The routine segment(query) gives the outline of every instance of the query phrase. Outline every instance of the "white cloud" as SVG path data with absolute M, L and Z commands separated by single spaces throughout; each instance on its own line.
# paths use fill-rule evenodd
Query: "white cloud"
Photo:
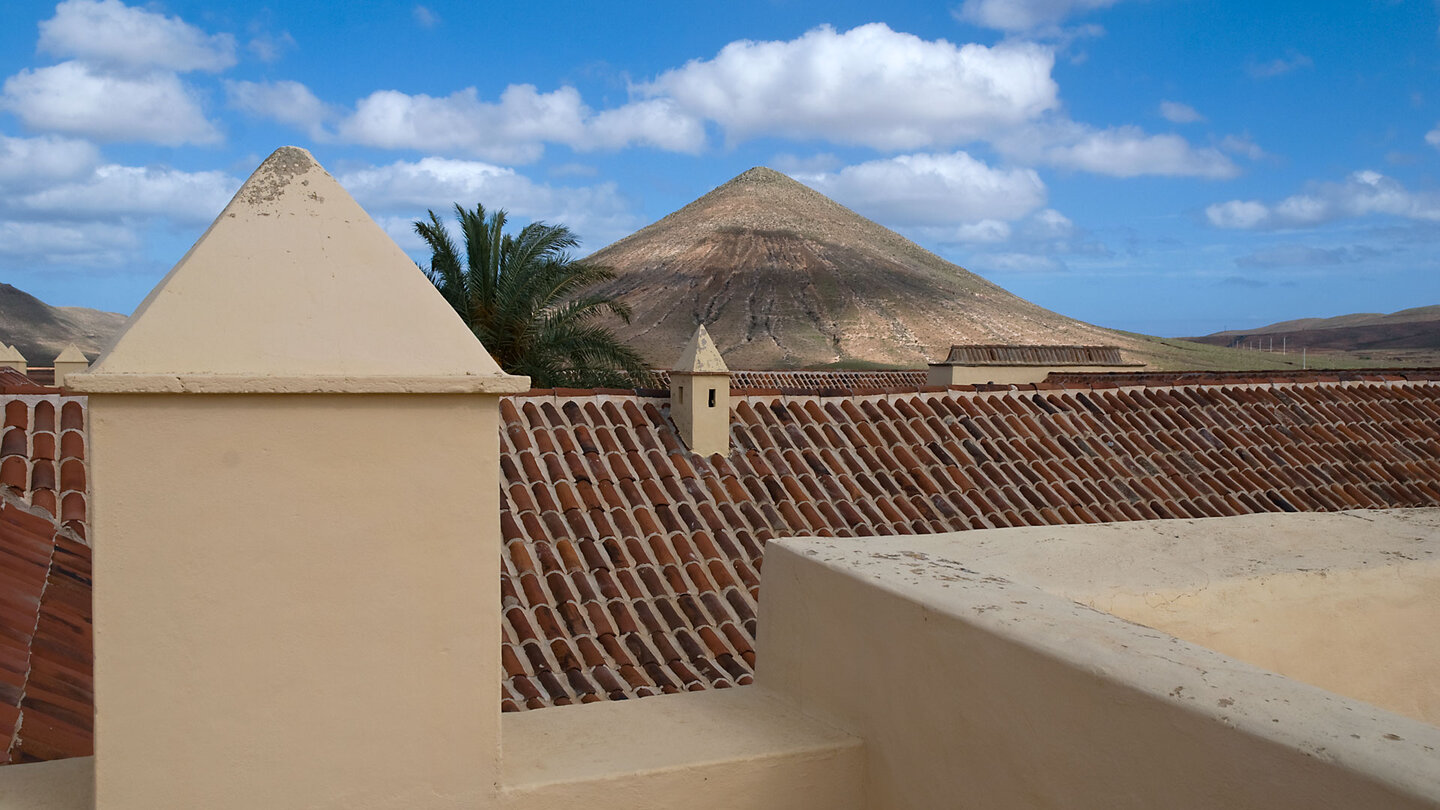
M 468 208 L 480 202 L 490 209 L 502 208 L 521 220 L 539 220 L 568 225 L 584 242 L 586 251 L 596 249 L 635 230 L 640 224 L 612 183 L 578 187 L 558 187 L 537 183 L 513 170 L 481 162 L 430 157 L 413 162 L 402 161 L 340 173 L 336 179 L 379 219 L 402 245 L 417 245 L 408 234 L 411 221 L 423 217 L 427 208 L 448 219 L 455 203 Z
M 1227 202 L 1211 205 L 1206 208 L 1206 216 L 1210 223 L 1216 227 L 1236 229 L 1248 229 L 1256 227 L 1265 222 L 1269 215 L 1268 209 L 1262 202 L 1233 200 Z
M 1052 256 L 1018 252 L 1003 252 L 977 255 L 969 265 L 975 269 L 1012 272 L 1051 272 L 1062 271 L 1067 268 L 1063 262 Z
M 124 226 L 89 223 L 83 224 L 0 220 L 0 256 L 26 263 L 63 264 L 97 267 L 111 267 L 121 265 L 128 261 L 140 246 L 140 240 L 133 230 Z
M 285 53 L 297 47 L 296 41 L 288 31 L 283 31 L 278 34 L 263 32 L 256 35 L 247 44 L 247 49 L 262 61 L 269 63 L 278 61 Z
M 911 154 L 849 166 L 831 174 L 802 175 L 797 178 L 824 194 L 891 226 L 942 225 L 1018 219 L 1045 205 L 1047 187 L 1034 170 L 1022 168 L 996 169 L 962 151 L 949 154 Z
M 955 45 L 943 40 L 927 41 L 877 22 L 840 33 L 825 25 L 789 41 L 739 41 L 728 44 L 711 60 L 694 60 L 635 89 L 648 97 L 669 97 L 687 113 L 717 122 L 731 142 L 767 135 L 865 145 L 881 149 L 911 149 L 964 142 L 1031 119 L 1057 105 L 1057 86 L 1050 74 L 1054 61 L 1053 50 L 1033 43 L 1007 42 L 992 47 L 976 44 Z
M 195 96 L 172 72 L 156 72 L 127 76 L 102 73 L 82 62 L 71 61 L 48 67 L 24 70 L 6 80 L 0 98 L 0 108 L 13 112 L 31 129 L 81 135 L 103 141 L 143 141 L 173 146 L 189 143 L 212 143 L 221 140 L 220 132 L 206 119 Z
M 176 17 L 127 6 L 119 0 L 67 0 L 56 5 L 55 16 L 40 23 L 39 51 L 59 56 L 79 58 L 95 65 L 123 69 L 147 69 L 220 71 L 235 64 L 235 39 L 228 34 L 210 35 Z
M 1313 61 L 1306 55 L 1292 51 L 1285 57 L 1261 63 L 1252 63 L 1247 66 L 1247 71 L 1253 78 L 1271 78 L 1283 75 L 1302 68 L 1308 68 L 1313 66 Z
M 296 81 L 255 82 L 226 80 L 224 86 L 230 105 L 249 114 L 271 119 L 303 130 L 313 138 L 324 138 L 323 123 L 332 116 L 332 110 L 304 85 Z
M 433 28 L 439 24 L 440 18 L 433 10 L 423 5 L 415 5 L 412 10 L 412 15 L 417 25 L 423 28 Z
M 1357 218 L 1372 215 L 1385 215 L 1415 220 L 1440 222 L 1440 194 L 1432 192 L 1410 192 L 1398 181 L 1374 171 L 1365 170 L 1352 173 L 1341 183 L 1312 183 L 1304 193 L 1292 195 L 1272 205 L 1254 201 L 1233 201 L 1211 205 L 1206 210 L 1207 219 L 1217 227 L 1248 229 L 1266 227 L 1305 227 L 1345 218 Z
M 14 138 L 0 135 L 0 190 L 9 195 L 22 191 L 50 185 L 56 182 L 74 179 L 89 174 L 100 162 L 99 150 L 95 145 L 87 141 L 48 136 L 33 138 Z
M 990 28 L 1011 32 L 1024 32 L 1058 24 L 1070 16 L 1114 5 L 1119 0 L 966 0 L 956 12 L 956 16 L 963 21 Z
M 1238 167 L 1217 148 L 1197 148 L 1180 136 L 1171 134 L 1151 135 L 1134 126 L 1124 126 L 1098 130 L 1071 121 L 1057 121 L 1049 124 L 1016 131 L 1011 137 L 997 139 L 994 146 L 1002 152 L 1022 160 L 1119 177 L 1130 177 L 1151 175 L 1211 178 L 1229 178 L 1239 173 Z
M 1219 142 L 1219 148 L 1227 152 L 1245 157 L 1252 160 L 1258 160 L 1266 156 L 1265 151 L 1248 135 L 1239 136 L 1227 135 Z
M 219 171 L 186 172 L 164 167 L 133 167 L 112 164 L 98 167 L 90 176 L 75 181 L 57 184 L 19 197 L 9 202 L 13 209 L 54 214 L 68 218 L 131 219 L 142 217 L 163 217 L 170 220 L 197 223 L 209 222 L 223 209 L 240 185 L 241 180 Z
M 963 223 L 952 227 L 934 226 L 924 226 L 912 229 L 917 236 L 926 241 L 949 245 L 966 244 L 996 244 L 1010 241 L 1013 232 L 1010 223 L 992 219 L 986 219 L 975 222 Z
M 1425 135 L 1425 141 L 1440 150 L 1440 124 L 1437 124 L 1437 126 Z
M 1188 104 L 1165 100 L 1159 104 L 1159 111 L 1162 117 L 1173 123 L 1191 123 L 1204 121 L 1205 117 Z
M 1033 239 L 1065 239 L 1074 235 L 1076 231 L 1074 224 L 1070 219 L 1054 209 L 1044 209 L 1033 214 L 1026 223 L 1026 235 Z
M 588 135 L 583 143 L 570 144 L 578 148 L 617 148 L 632 144 L 652 146 L 671 151 L 696 153 L 704 146 L 706 138 L 702 123 L 680 110 L 674 102 L 668 99 L 653 99 L 628 104 L 619 108 L 598 113 L 588 124 Z

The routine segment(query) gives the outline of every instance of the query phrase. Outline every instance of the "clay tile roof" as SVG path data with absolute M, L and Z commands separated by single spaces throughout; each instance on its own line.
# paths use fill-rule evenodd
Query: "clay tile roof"
M 93 719 L 90 547 L 47 513 L 23 502 L 13 491 L 0 492 L 0 580 L 5 583 L 0 605 L 0 738 L 6 745 L 3 764 L 91 755 Z
M 1123 361 L 1119 348 L 1114 346 L 1064 345 L 970 345 L 952 345 L 943 365 L 960 366 L 1111 366 L 1129 365 Z
M 822 370 L 733 370 L 729 372 L 732 390 L 760 391 L 825 396 L 844 396 L 861 391 L 881 391 L 894 389 L 915 391 L 927 385 L 927 371 L 921 370 L 826 371 Z M 652 385 L 657 389 L 669 389 L 669 371 L 657 370 L 652 373 Z
M 570 450 L 584 463 L 503 464 L 507 573 L 521 581 L 504 589 L 523 609 L 507 613 L 504 706 L 510 710 L 750 683 L 764 542 L 786 535 L 882 536 L 990 527 L 1219 516 L 1268 511 L 1440 506 L 1440 384 L 1440 375 L 1410 370 L 1405 375 L 1333 374 L 1340 382 L 1257 382 L 1254 374 L 1126 375 L 1124 381 L 1087 374 L 1045 390 L 1004 386 L 878 392 L 847 381 L 850 393 L 816 399 L 816 382 L 797 375 L 839 372 L 765 372 L 767 390 L 736 391 L 731 404 L 732 447 L 729 456 L 695 457 L 676 440 L 663 397 L 583 392 L 543 413 L 502 405 L 503 452 L 526 458 L 523 446 L 560 447 L 569 435 L 603 437 Z M 595 486 L 609 510 L 605 521 L 545 523 L 539 502 L 565 505 L 601 469 L 618 481 Z M 531 559 L 564 542 L 579 543 L 580 555 L 566 569 L 567 587 L 543 587 Z M 543 607 L 548 614 L 586 618 L 547 636 L 532 617 Z M 526 654 L 531 640 L 547 642 L 548 655 Z M 806 381 L 811 393 L 775 383 Z M 555 678 L 562 658 L 571 669 Z

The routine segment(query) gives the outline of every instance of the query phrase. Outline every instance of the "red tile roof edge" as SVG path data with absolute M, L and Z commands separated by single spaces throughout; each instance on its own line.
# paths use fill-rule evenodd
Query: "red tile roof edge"
M 0 487 L 0 551 L 9 559 L 29 558 L 29 565 L 41 565 L 33 539 L 41 535 L 47 538 L 43 564 L 46 570 L 33 599 L 36 614 L 30 625 L 5 628 L 12 641 L 24 640 L 25 669 L 18 682 L 8 682 L 15 701 L 0 705 L 1 725 L 10 731 L 3 762 L 8 764 L 93 755 L 93 654 L 91 626 L 91 555 L 88 543 L 41 508 L 28 503 L 12 491 Z M 33 543 L 26 549 L 21 524 L 29 524 Z
M 1332 369 L 1237 371 L 1050 372 L 1046 379 L 1037 383 L 987 383 L 941 386 L 915 384 L 847 386 L 839 383 L 820 386 L 755 386 L 731 385 L 731 396 L 867 396 L 877 394 L 902 394 L 935 393 L 947 390 L 992 392 L 997 391 L 1075 390 L 1203 385 L 1254 385 L 1320 382 L 1423 382 L 1440 381 L 1440 368 L 1375 368 L 1371 369 Z M 555 389 L 532 389 L 528 392 L 510 396 L 567 398 L 599 395 L 668 398 L 669 389 L 661 387 L 638 387 L 631 389 L 598 388 L 594 389 L 559 388 Z M 732 371 L 732 380 L 743 374 L 760 378 L 764 375 L 830 375 L 840 379 L 841 375 L 874 375 L 882 372 L 842 372 L 820 371 L 798 372 Z M 888 371 L 884 374 L 924 375 L 925 371 Z

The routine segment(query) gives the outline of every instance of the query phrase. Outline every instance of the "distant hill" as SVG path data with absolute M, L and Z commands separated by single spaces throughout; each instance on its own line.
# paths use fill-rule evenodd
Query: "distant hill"
M 784 175 L 766 168 L 753 168 L 654 224 L 595 253 L 588 261 L 613 267 L 620 277 L 606 289 L 633 307 L 633 323 L 617 332 L 657 365 L 672 363 L 698 324 L 704 322 L 729 364 L 736 368 L 772 368 L 867 364 L 915 367 L 944 356 L 953 343 L 1116 343 L 1133 350 L 1135 340 L 1041 308 L 941 258 Z
M 1267 347 L 1271 341 L 1294 348 L 1326 349 L 1344 351 L 1369 351 L 1411 349 L 1440 349 L 1440 306 L 1424 306 L 1388 314 L 1374 313 L 1359 313 L 1327 318 L 1310 318 L 1285 321 L 1249 330 L 1230 330 L 1188 340 L 1216 346 L 1234 346 L 1253 345 L 1263 340 Z
M 943 358 L 956 343 L 1106 344 L 1120 346 L 1126 358 L 1164 369 L 1240 369 L 1289 367 L 1287 360 L 1104 329 L 1040 307 L 932 253 L 779 172 L 757 166 L 657 222 L 596 252 L 586 260 L 612 267 L 619 277 L 604 289 L 633 308 L 632 323 L 615 331 L 654 364 L 668 368 L 702 321 L 733 369 L 923 367 L 927 360 Z
M 11 285 L 0 283 L 0 341 L 15 346 L 32 366 L 49 366 L 66 345 L 73 343 L 92 360 L 123 326 L 128 318 L 121 314 L 79 307 L 53 307 Z

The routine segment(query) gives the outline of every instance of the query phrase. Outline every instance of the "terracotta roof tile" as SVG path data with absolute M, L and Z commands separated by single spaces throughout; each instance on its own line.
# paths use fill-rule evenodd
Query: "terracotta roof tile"
M 611 393 L 525 399 L 502 409 L 506 448 L 521 459 L 505 468 L 512 517 L 502 525 L 521 538 L 506 545 L 521 603 L 545 616 L 551 650 L 544 666 L 566 673 L 563 681 L 513 649 L 505 660 L 507 709 L 749 683 L 754 663 L 755 604 L 764 539 L 790 534 L 885 535 L 985 527 L 1228 515 L 1262 511 L 1440 505 L 1440 387 L 1421 382 L 1254 385 L 1253 376 L 1211 375 L 1180 387 L 1152 374 L 1100 379 L 1108 388 L 975 392 L 957 388 L 905 394 L 804 395 L 775 378 L 755 380 L 783 393 L 737 392 L 732 400 L 732 454 L 707 460 L 683 452 L 659 398 Z M 534 575 L 529 549 L 560 547 L 569 531 L 567 574 Z M 525 446 L 562 454 L 540 467 L 526 462 Z M 526 520 L 531 509 L 569 520 Z M 521 647 L 534 629 L 514 633 Z

